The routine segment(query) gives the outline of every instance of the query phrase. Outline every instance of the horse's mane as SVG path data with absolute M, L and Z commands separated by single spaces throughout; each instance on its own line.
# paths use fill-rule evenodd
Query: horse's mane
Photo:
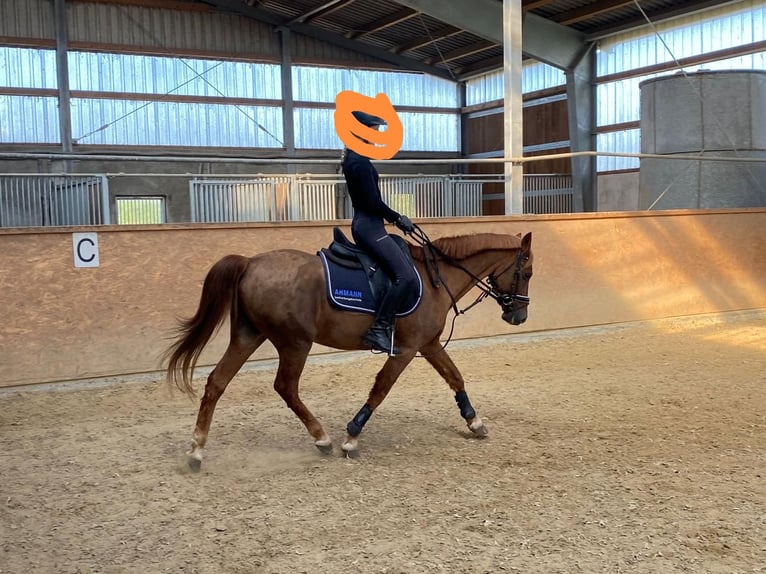
M 434 247 L 448 257 L 459 260 L 483 251 L 513 249 L 521 247 L 521 238 L 515 235 L 511 235 L 488 233 L 440 238 L 432 241 Z M 412 250 L 415 258 L 422 261 L 425 257 L 422 249 Z

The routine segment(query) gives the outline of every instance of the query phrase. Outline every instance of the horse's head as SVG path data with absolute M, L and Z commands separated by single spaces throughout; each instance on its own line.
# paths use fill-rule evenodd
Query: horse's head
M 530 300 L 528 294 L 529 282 L 533 274 L 533 256 L 531 248 L 531 231 L 522 238 L 521 245 L 512 264 L 496 274 L 492 274 L 487 278 L 494 292 L 494 297 L 503 309 L 502 319 L 510 324 L 519 325 L 525 322 L 527 318 L 527 311 Z

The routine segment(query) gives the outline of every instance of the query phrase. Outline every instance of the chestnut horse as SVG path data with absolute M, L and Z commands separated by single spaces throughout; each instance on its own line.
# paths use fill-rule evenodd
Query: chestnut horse
M 335 309 L 328 301 L 325 276 L 319 256 L 295 250 L 275 250 L 251 257 L 230 254 L 215 263 L 205 278 L 199 305 L 195 315 L 179 325 L 177 339 L 166 352 L 168 359 L 167 378 L 188 394 L 194 395 L 192 380 L 194 368 L 201 352 L 228 314 L 230 319 L 230 342 L 223 356 L 208 376 L 196 423 L 188 463 L 193 470 L 199 470 L 215 406 L 229 383 L 250 356 L 264 341 L 269 340 L 276 349 L 279 359 L 274 388 L 305 426 L 320 451 L 326 454 L 332 451 L 330 435 L 299 397 L 299 380 L 313 343 L 344 350 L 363 350 L 362 337 L 373 321 L 372 315 Z M 457 311 L 456 302 L 476 286 L 483 291 L 477 300 L 490 296 L 502 306 L 502 319 L 517 326 L 527 319 L 528 287 L 532 272 L 531 232 L 525 235 L 479 234 L 429 240 L 416 225 L 415 236 L 423 245 L 409 245 L 415 264 L 423 278 L 422 300 L 416 310 L 396 322 L 396 342 L 402 354 L 389 357 L 377 375 L 365 404 L 348 425 L 342 452 L 349 457 L 358 456 L 358 437 L 367 420 L 384 399 L 401 373 L 419 351 L 445 380 L 454 393 L 461 414 L 471 431 L 478 436 L 487 435 L 487 429 L 471 405 L 465 390 L 464 379 L 440 342 L 450 307 Z

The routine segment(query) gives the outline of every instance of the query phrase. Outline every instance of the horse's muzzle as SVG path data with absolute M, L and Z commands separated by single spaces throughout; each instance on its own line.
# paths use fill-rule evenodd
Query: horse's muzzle
M 527 317 L 527 311 L 526 307 L 525 307 L 512 311 L 507 311 L 502 314 L 502 319 L 508 323 L 512 324 L 517 326 L 522 324 L 526 321 Z

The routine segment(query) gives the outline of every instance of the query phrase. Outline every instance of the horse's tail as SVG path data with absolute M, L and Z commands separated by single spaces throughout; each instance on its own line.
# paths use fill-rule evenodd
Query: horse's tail
M 167 373 L 167 380 L 174 383 L 182 391 L 190 395 L 195 395 L 192 383 L 193 373 L 198 359 L 203 349 L 222 324 L 229 309 L 236 304 L 237 291 L 241 278 L 248 266 L 250 259 L 239 255 L 227 255 L 217 262 L 206 275 L 198 308 L 194 316 L 186 320 L 181 320 L 177 330 L 178 338 L 162 356 L 168 360 Z

